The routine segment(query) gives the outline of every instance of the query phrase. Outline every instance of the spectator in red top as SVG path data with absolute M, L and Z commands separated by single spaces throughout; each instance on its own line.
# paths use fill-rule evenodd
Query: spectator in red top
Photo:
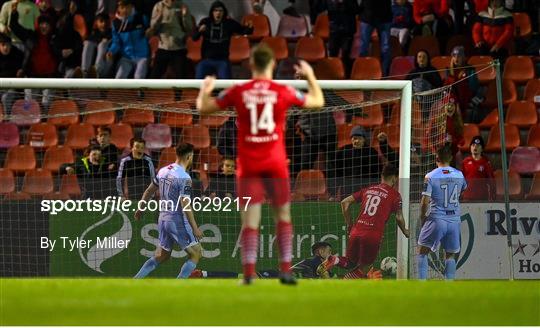
M 474 10 L 477 14 L 488 9 L 489 0 L 473 0 L 474 8 Z
M 414 20 L 417 25 L 413 30 L 413 35 L 421 35 L 428 36 L 432 35 L 441 36 L 448 36 L 452 23 L 449 12 L 448 0 L 415 0 L 413 4 L 413 16 Z
M 432 145 L 432 149 L 433 153 L 447 143 L 450 143 L 452 151 L 453 161 L 452 166 L 455 166 L 455 160 L 458 149 L 464 142 L 464 127 L 462 117 L 459 108 L 459 104 L 456 100 L 456 97 L 452 94 L 448 100 L 443 99 L 439 106 L 437 104 L 433 107 L 436 108 L 443 104 L 446 115 L 442 115 L 439 110 L 433 110 L 428 129 L 426 130 L 425 143 Z
M 484 200 L 482 201 L 494 200 L 496 189 L 493 170 L 489 159 L 483 155 L 484 141 L 481 136 L 475 136 L 472 140 L 470 146 L 471 156 L 465 158 L 462 163 L 462 171 L 467 182 L 468 187 L 462 195 L 464 200 Z
M 512 14 L 503 7 L 502 0 L 490 0 L 489 6 L 486 11 L 480 11 L 478 21 L 473 25 L 472 35 L 475 47 L 480 55 L 488 55 L 503 60 L 508 56 L 508 47 L 513 39 L 514 27 Z
M 38 19 L 38 27 L 36 38 L 36 43 L 32 51 L 31 55 L 29 75 L 33 77 L 47 78 L 56 77 L 58 62 L 54 52 L 52 42 L 53 28 L 50 23 L 50 17 L 46 16 L 40 16 Z

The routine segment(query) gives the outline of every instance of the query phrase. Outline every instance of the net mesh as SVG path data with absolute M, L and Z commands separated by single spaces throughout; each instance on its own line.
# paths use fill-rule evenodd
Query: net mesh
M 3 143 L 0 155 L 3 200 L 1 204 L 2 276 L 40 275 L 61 276 L 133 276 L 145 260 L 153 255 L 158 243 L 157 210 L 147 210 L 141 221 L 133 221 L 134 206 L 127 211 L 111 211 L 112 199 L 108 209 L 97 210 L 94 204 L 83 202 L 123 194 L 127 199 L 138 200 L 150 182 L 151 172 L 175 161 L 174 147 L 181 141 L 193 144 L 196 150 L 191 176 L 194 182 L 193 197 L 215 196 L 217 200 L 200 199 L 200 209 L 194 215 L 205 236 L 202 243 L 204 250 L 200 268 L 211 272 L 240 272 L 240 251 L 238 241 L 240 226 L 237 204 L 225 199 L 235 195 L 234 178 L 222 170 L 226 159 L 235 157 L 235 114 L 231 111 L 208 117 L 199 117 L 194 109 L 197 89 L 131 89 L 9 90 L 12 101 L 2 123 Z M 347 233 L 339 201 L 361 188 L 378 182 L 383 165 L 389 163 L 399 166 L 399 151 L 411 151 L 411 179 L 399 183 L 410 183 L 411 232 L 409 273 L 414 277 L 414 258 L 419 199 L 424 175 L 435 167 L 433 150 L 446 140 L 446 107 L 449 102 L 448 87 L 414 96 L 412 115 L 412 145 L 400 145 L 400 91 L 374 90 L 325 90 L 326 107 L 309 113 L 296 108 L 289 111 L 285 135 L 291 182 L 292 216 L 294 224 L 293 264 L 311 256 L 311 245 L 318 240 L 332 243 L 334 253 L 346 254 Z M 264 272 L 278 267 L 275 233 L 270 206 L 264 203 L 257 270 Z M 398 231 L 394 220 L 389 220 L 375 267 L 387 256 L 396 257 Z M 108 142 L 97 136 L 103 126 L 111 127 L 110 143 L 116 147 L 104 149 L 97 165 L 82 161 L 89 146 Z M 121 159 L 133 153 L 129 142 L 135 137 L 145 139 L 146 162 L 122 168 Z M 175 276 L 179 271 L 178 259 L 185 259 L 186 253 L 176 248 L 172 254 L 173 260 L 157 269 L 152 276 Z M 45 209 L 43 199 L 60 201 L 69 208 L 54 215 L 49 213 L 57 203 L 49 202 Z M 352 141 L 351 132 L 356 125 L 362 127 L 363 141 Z M 352 212 L 355 218 L 359 210 L 357 206 Z

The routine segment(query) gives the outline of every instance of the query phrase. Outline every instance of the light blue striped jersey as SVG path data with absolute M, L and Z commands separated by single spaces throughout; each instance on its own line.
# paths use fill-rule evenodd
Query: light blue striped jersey
M 160 211 L 159 220 L 178 220 L 180 219 L 187 220 L 187 218 L 183 212 L 182 207 L 181 199 L 186 197 L 190 199 L 192 186 L 192 181 L 189 175 L 186 171 L 184 167 L 175 163 L 173 163 L 160 169 L 153 183 L 159 187 L 160 199 Z
M 424 186 L 422 194 L 430 197 L 430 205 L 427 214 L 428 218 L 433 219 L 460 220 L 461 213 L 459 200 L 461 193 L 466 189 L 467 184 L 462 172 L 452 167 L 439 167 L 428 173 L 425 177 Z

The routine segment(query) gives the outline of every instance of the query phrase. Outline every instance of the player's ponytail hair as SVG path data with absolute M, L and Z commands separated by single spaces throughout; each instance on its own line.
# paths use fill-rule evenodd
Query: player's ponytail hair
M 451 143 L 445 143 L 445 145 L 438 149 L 437 152 L 437 161 L 441 162 L 442 163 L 450 163 L 452 160 L 453 156 Z
M 263 43 L 261 43 L 255 47 L 252 52 L 251 57 L 251 62 L 255 71 L 259 72 L 264 72 L 267 68 L 274 59 L 274 53 L 272 49 L 267 45 Z

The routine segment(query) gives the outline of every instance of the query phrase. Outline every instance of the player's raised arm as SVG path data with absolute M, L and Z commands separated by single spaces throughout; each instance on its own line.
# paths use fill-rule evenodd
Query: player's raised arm
M 158 184 L 157 186 L 153 181 L 147 188 L 143 194 L 141 201 L 146 203 L 151 199 L 152 199 L 154 195 L 158 188 Z M 135 220 L 139 220 L 142 214 L 142 210 L 137 209 L 137 210 L 134 215 Z
M 352 219 L 350 211 L 350 207 L 355 201 L 355 200 L 354 196 L 350 195 L 341 201 L 341 207 L 345 222 L 348 228 L 352 225 Z
M 215 98 L 211 96 L 213 89 L 214 91 L 215 78 L 211 76 L 207 76 L 203 81 L 200 90 L 199 94 L 196 101 L 196 107 L 201 115 L 208 115 L 216 112 L 222 109 L 218 105 Z
M 306 95 L 306 99 L 303 108 L 314 109 L 319 109 L 324 106 L 325 102 L 322 90 L 319 85 L 316 78 L 312 67 L 304 60 L 300 60 L 298 65 L 294 67 L 297 75 L 304 77 L 306 79 L 308 86 L 308 91 Z

